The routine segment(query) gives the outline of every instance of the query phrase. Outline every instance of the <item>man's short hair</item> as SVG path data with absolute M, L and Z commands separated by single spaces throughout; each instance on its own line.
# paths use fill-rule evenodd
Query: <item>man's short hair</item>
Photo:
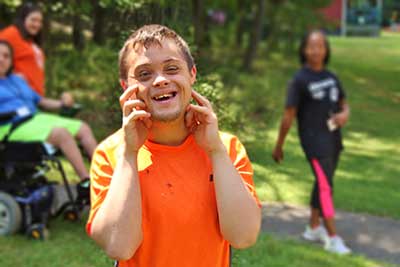
M 190 52 L 189 47 L 183 38 L 174 31 L 165 26 L 156 24 L 149 25 L 145 25 L 138 29 L 133 32 L 128 38 L 119 53 L 119 73 L 120 79 L 125 80 L 127 79 L 127 58 L 129 54 L 137 45 L 141 45 L 147 48 L 154 44 L 161 45 L 161 42 L 165 39 L 169 39 L 173 40 L 180 49 L 189 69 L 190 70 L 194 65 L 194 60 Z

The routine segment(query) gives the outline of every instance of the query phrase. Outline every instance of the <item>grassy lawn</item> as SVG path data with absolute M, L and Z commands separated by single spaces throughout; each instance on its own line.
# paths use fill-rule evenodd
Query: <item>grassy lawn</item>
M 51 226 L 51 239 L 45 242 L 32 241 L 28 240 L 23 236 L 7 237 L 0 237 L 0 266 L 7 266 L 52 267 L 57 266 L 80 267 L 108 267 L 112 266 L 112 261 L 106 257 L 104 253 L 85 235 L 83 222 L 79 223 L 66 222 L 60 219 L 53 222 Z M 234 251 L 233 267 L 255 267 L 272 266 L 277 267 L 282 266 L 307 267 L 320 266 L 329 267 L 344 266 L 361 267 L 390 266 L 377 263 L 358 256 L 351 256 L 341 257 L 326 253 L 319 247 L 312 245 L 306 245 L 290 240 L 277 240 L 270 236 L 263 234 L 260 238 L 256 246 L 250 249 L 242 251 Z
M 84 222 L 76 223 L 68 222 L 61 219 L 52 222 L 50 228 L 50 239 L 45 242 L 27 240 L 25 236 L 21 235 L 13 237 L 0 237 L 0 266 L 14 266 L 45 267 L 61 266 L 78 267 L 112 266 L 112 261 L 107 258 L 86 235 L 84 228 Z
M 353 38 L 349 39 L 332 38 L 333 55 L 331 67 L 339 76 L 347 93 L 352 112 L 350 121 L 344 132 L 346 150 L 343 154 L 335 182 L 335 200 L 337 208 L 350 211 L 363 212 L 400 219 L 400 195 L 397 190 L 400 186 L 400 129 L 399 125 L 400 113 L 400 92 L 398 74 L 400 70 L 400 36 L 385 36 L 378 39 Z M 241 73 L 238 88 L 232 88 L 232 97 L 245 97 L 249 101 L 268 103 L 269 109 L 265 111 L 260 104 L 260 118 L 269 117 L 268 125 L 261 119 L 252 125 L 252 134 L 241 134 L 255 168 L 255 181 L 259 196 L 264 201 L 279 201 L 303 205 L 307 205 L 313 179 L 309 167 L 304 158 L 297 139 L 295 127 L 293 127 L 285 145 L 285 162 L 281 165 L 275 164 L 270 157 L 277 135 L 278 121 L 283 105 L 287 82 L 297 68 L 297 62 L 284 60 L 280 55 L 272 55 L 268 62 L 262 61 L 257 62 L 258 74 L 251 76 Z M 84 221 L 77 223 L 71 223 L 58 219 L 52 223 L 50 240 L 43 242 L 28 241 L 24 236 L 0 237 L 0 266 L 13 266 L 48 267 L 52 266 L 87 267 L 113 266 L 111 262 L 84 233 Z M 316 266 L 350 266 L 359 267 L 386 266 L 358 256 L 350 256 L 340 257 L 326 253 L 318 246 L 305 244 L 290 240 L 280 240 L 263 233 L 255 247 L 244 251 L 235 251 L 234 266 L 246 267 L 265 266 L 293 266 L 297 267 Z M 69 164 L 64 164 L 70 177 L 74 176 Z M 256 90 L 243 92 L 243 88 L 259 88 Z
M 390 266 L 392 265 L 372 261 L 359 256 L 341 256 L 329 254 L 322 249 L 322 247 L 312 244 L 306 244 L 291 240 L 276 239 L 266 234 L 262 234 L 259 239 L 256 246 L 246 250 L 240 251 L 234 251 L 234 256 L 233 267 L 259 267 L 263 266 L 284 267 L 290 266 L 297 267 L 337 267 L 341 266 L 362 267 L 377 267 Z

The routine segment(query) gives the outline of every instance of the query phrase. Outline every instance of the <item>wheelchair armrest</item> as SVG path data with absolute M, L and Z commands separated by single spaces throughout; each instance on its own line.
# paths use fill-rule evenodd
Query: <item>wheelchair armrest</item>
M 76 102 L 73 106 L 69 107 L 63 106 L 60 110 L 59 114 L 60 116 L 69 117 L 73 117 L 82 110 L 82 105 L 77 103 Z

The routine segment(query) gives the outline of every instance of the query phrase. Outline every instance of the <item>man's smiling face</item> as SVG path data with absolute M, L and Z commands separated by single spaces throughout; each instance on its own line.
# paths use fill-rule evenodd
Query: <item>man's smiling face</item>
M 196 77 L 196 68 L 188 69 L 188 66 L 180 49 L 172 39 L 163 39 L 160 44 L 154 43 L 147 48 L 139 44 L 129 54 L 127 60 L 128 65 L 127 86 L 138 85 L 138 89 L 137 98 L 143 101 L 146 105 L 146 110 L 152 115 L 151 118 L 154 121 L 170 122 L 179 119 L 183 119 L 185 110 L 191 99 L 191 89 Z

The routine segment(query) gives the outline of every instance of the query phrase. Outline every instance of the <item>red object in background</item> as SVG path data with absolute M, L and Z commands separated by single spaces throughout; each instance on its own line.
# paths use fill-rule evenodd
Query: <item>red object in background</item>
M 342 15 L 342 0 L 332 0 L 330 6 L 329 6 L 320 10 L 320 12 L 324 15 L 327 20 L 334 22 L 340 23 Z

